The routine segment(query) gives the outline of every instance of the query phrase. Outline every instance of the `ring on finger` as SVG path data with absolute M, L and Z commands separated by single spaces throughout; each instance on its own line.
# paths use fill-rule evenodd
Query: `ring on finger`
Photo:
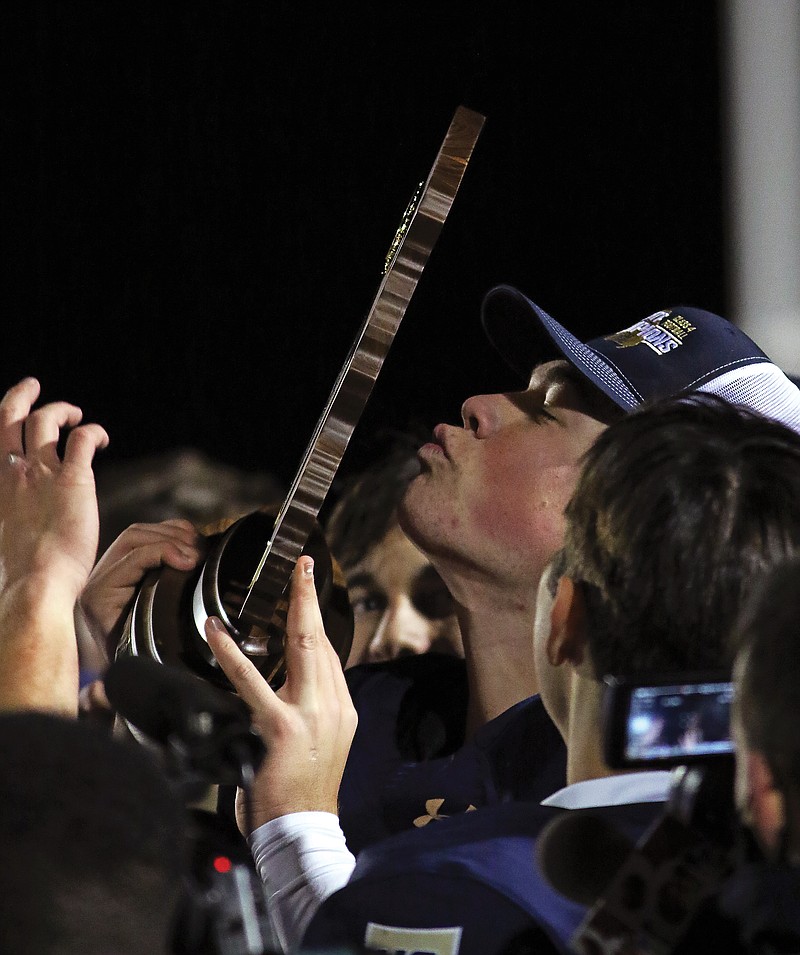
M 11 452 L 7 454 L 7 459 L 9 466 L 13 467 L 20 463 L 24 462 L 23 456 Z

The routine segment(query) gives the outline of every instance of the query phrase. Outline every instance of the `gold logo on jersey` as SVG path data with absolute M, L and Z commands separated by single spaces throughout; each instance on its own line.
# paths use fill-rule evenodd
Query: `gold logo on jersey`
M 619 348 L 628 348 L 643 344 L 659 355 L 665 354 L 679 347 L 687 335 L 697 329 L 682 316 L 668 311 L 660 311 L 637 323 L 615 334 L 607 336 L 605 340 L 612 342 Z
M 425 803 L 425 807 L 426 813 L 414 819 L 412 824 L 416 827 L 422 827 L 433 821 L 449 818 L 449 814 L 442 814 L 439 812 L 445 800 L 442 798 L 429 799 Z M 470 804 L 465 811 L 467 812 L 477 810 L 474 805 Z

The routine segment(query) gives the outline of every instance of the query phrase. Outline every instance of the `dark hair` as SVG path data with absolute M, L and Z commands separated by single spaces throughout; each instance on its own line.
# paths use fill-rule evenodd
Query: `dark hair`
M 709 669 L 731 664 L 730 634 L 736 614 L 756 577 L 800 549 L 800 437 L 783 426 L 709 395 L 695 394 L 653 404 L 612 425 L 586 454 L 585 466 L 566 513 L 565 574 L 583 583 L 590 616 L 590 645 L 597 676 Z
M 800 560 L 795 559 L 772 571 L 758 586 L 747 603 L 735 628 L 733 640 L 737 654 L 737 706 L 748 747 L 762 753 L 782 787 L 800 792 L 800 692 Z
M 44 714 L 20 713 L 0 716 L 0 842 L 4 864 L 0 868 L 0 920 L 3 950 L 20 955 L 109 955 L 160 955 L 168 949 L 185 868 L 184 809 L 149 755 L 141 748 L 116 742 L 95 726 Z
M 408 432 L 395 432 L 383 439 L 391 442 L 388 449 L 379 454 L 372 465 L 350 479 L 344 486 L 326 524 L 326 537 L 332 553 L 345 570 L 362 560 L 370 549 L 382 539 L 397 519 L 397 508 L 410 482 L 419 472 L 420 467 L 416 452 L 430 434 L 419 428 Z

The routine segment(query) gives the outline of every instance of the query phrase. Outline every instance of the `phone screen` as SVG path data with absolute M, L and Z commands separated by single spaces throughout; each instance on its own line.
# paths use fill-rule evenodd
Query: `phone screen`
M 727 681 L 659 686 L 637 686 L 631 688 L 630 703 L 625 730 L 624 754 L 626 761 L 646 762 L 652 760 L 668 760 L 724 753 L 733 753 L 734 749 L 730 734 L 730 708 L 733 696 L 733 685 Z

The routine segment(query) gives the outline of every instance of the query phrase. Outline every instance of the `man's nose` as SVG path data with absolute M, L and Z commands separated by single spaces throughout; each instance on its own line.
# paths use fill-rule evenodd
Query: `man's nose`
M 377 662 L 394 659 L 402 656 L 415 655 L 427 652 L 430 648 L 432 639 L 430 623 L 417 612 L 407 597 L 403 596 L 391 602 L 382 615 L 377 628 L 370 642 L 367 655 L 369 662 Z
M 471 431 L 479 438 L 483 438 L 493 433 L 501 426 L 510 404 L 505 395 L 497 394 L 471 396 L 463 403 L 461 411 L 463 424 L 465 428 Z

